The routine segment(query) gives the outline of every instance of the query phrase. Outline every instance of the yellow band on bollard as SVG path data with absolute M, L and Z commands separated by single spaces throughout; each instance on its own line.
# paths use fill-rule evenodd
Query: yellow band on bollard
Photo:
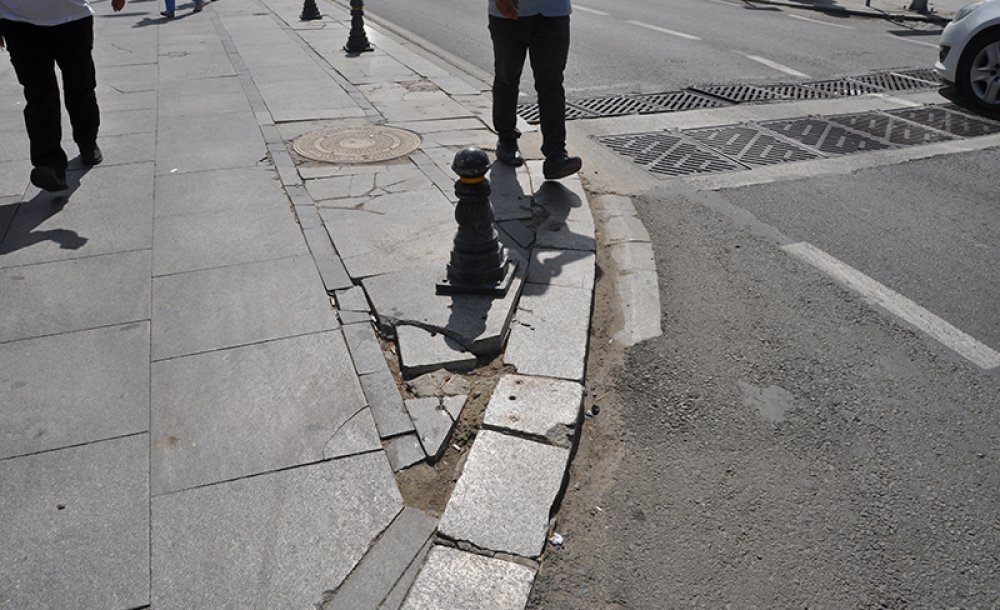
M 477 184 L 486 180 L 485 176 L 478 177 L 471 177 L 473 178 L 461 177 L 459 179 L 461 183 L 468 184 Z

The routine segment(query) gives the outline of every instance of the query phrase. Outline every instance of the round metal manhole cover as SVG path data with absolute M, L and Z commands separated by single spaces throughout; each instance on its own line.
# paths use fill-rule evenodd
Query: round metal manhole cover
M 328 128 L 306 134 L 294 140 L 294 150 L 304 157 L 321 162 L 341 164 L 358 164 L 378 162 L 394 159 L 411 153 L 419 147 L 420 139 L 417 134 L 401 129 L 378 126 L 346 128 Z

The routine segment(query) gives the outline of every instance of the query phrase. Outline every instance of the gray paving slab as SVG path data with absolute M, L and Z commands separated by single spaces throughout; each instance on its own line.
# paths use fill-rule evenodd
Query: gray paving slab
M 483 423 L 485 427 L 522 434 L 568 448 L 581 416 L 583 400 L 583 387 L 580 383 L 563 380 L 508 374 L 500 379 L 488 403 Z
M 367 608 L 376 609 L 389 595 L 396 582 L 400 579 L 428 542 L 437 525 L 437 519 L 416 509 L 407 507 L 400 513 L 337 591 L 331 600 L 321 606 L 320 610 L 357 610 Z
M 202 80 L 236 75 L 236 71 L 227 54 L 212 49 L 180 55 L 162 55 L 158 63 L 160 84 L 161 88 L 170 87 L 175 81 L 192 80 Z
M 22 202 L 23 197 L 0 197 L 0 240 L 2 240 L 7 230 L 9 225 L 13 219 L 18 208 Z M 2 259 L 0 259 L 0 264 L 2 264 Z
M 307 255 L 155 278 L 153 282 L 153 328 L 152 351 L 154 360 L 333 329 L 339 326 L 310 256 Z
M 528 567 L 498 559 L 472 554 L 448 547 L 434 546 L 429 553 L 426 561 L 403 604 L 404 610 L 520 610 L 526 606 L 536 572 Z
M 104 87 L 99 83 L 97 91 L 99 100 L 99 107 L 102 113 L 105 114 L 128 110 L 153 109 L 157 108 L 157 93 L 153 91 L 147 91 L 132 93 L 122 93 L 110 88 Z
M 333 119 L 364 116 L 364 112 L 346 92 L 327 78 L 292 81 L 270 82 L 258 82 L 257 85 L 275 122 L 297 121 L 321 119 Z
M 439 369 L 406 381 L 406 386 L 415 396 L 420 397 L 440 396 L 443 395 L 443 386 L 451 379 L 452 374 L 443 369 Z
M 348 311 L 338 310 L 337 314 L 340 320 L 343 325 L 354 324 L 373 323 L 373 317 L 370 312 Z
M 337 290 L 351 287 L 353 283 L 344 266 L 342 260 L 333 247 L 326 229 L 321 226 L 304 228 L 302 231 L 328 294 L 332 294 Z
M 454 421 L 458 422 L 462 412 L 467 402 L 468 395 L 464 394 L 457 394 L 442 397 L 442 404 L 445 410 L 447 411 Z M 445 392 L 449 392 L 448 384 L 446 383 Z M 469 388 L 465 388 L 466 393 Z
M 591 289 L 594 285 L 596 268 L 596 255 L 592 252 L 573 250 L 557 250 L 536 248 L 532 252 L 528 271 L 527 282 L 537 284 Z
M 411 377 L 442 368 L 455 371 L 464 371 L 474 369 L 478 359 L 455 340 L 441 333 L 433 333 L 415 326 L 404 325 L 396 327 L 397 341 L 402 372 L 405 377 Z
M 501 221 L 497 223 L 498 230 L 507 235 L 516 243 L 521 247 L 526 249 L 531 247 L 534 242 L 535 236 L 534 230 L 522 220 L 512 220 L 510 221 Z
M 472 388 L 472 384 L 468 377 L 464 377 L 461 375 L 454 375 L 444 384 L 443 391 L 446 396 L 456 396 L 469 394 Z M 457 415 L 453 413 L 453 417 L 457 420 Z
M 100 71 L 100 79 L 102 83 L 123 92 L 151 91 L 157 89 L 157 71 L 146 65 L 126 65 L 122 66 L 103 66 Z
M 428 540 L 418 553 L 404 573 L 399 578 L 383 602 L 378 608 L 378 610 L 399 610 L 401 607 L 407 594 L 418 576 L 420 569 L 423 565 L 430 550 L 433 546 L 432 540 Z
M 236 111 L 223 114 L 161 117 L 157 134 L 156 150 L 157 174 L 182 173 L 215 169 L 226 169 L 255 166 L 266 154 L 266 149 L 254 115 L 247 111 Z
M 392 466 L 393 471 L 397 472 L 424 460 L 426 456 L 419 440 L 416 434 L 405 434 L 407 435 L 397 436 L 389 440 L 385 450 L 388 459 Z
M 342 76 L 355 85 L 370 83 L 390 81 L 410 81 L 419 79 L 419 75 L 399 61 L 380 52 L 363 54 L 356 57 L 350 57 L 342 52 L 338 54 L 324 54 L 324 56 Z
M 505 354 L 505 362 L 514 366 L 520 374 L 554 377 L 578 381 L 583 380 L 587 351 L 592 299 L 592 291 L 584 288 L 527 284 L 520 300 Z
M 0 459 L 149 431 L 149 322 L 137 323 L 0 344 L 0 362 L 4 363 L 0 379 L 0 403 L 5 406 L 0 415 Z
M 156 218 L 226 210 L 268 207 L 287 208 L 287 200 L 273 171 L 268 168 L 239 168 L 235 169 L 170 175 L 157 177 L 155 187 L 155 214 Z
M 342 327 L 353 360 L 355 369 L 359 375 L 381 372 L 388 369 L 385 358 L 382 352 L 381 345 L 371 325 L 367 324 L 353 324 Z
M 381 324 L 397 326 L 414 325 L 436 329 L 455 339 L 473 354 L 482 355 L 498 352 L 506 338 L 517 297 L 520 293 L 527 265 L 519 265 L 514 281 L 505 297 L 499 298 L 477 295 L 436 295 L 435 285 L 445 274 L 445 264 L 436 264 L 365 279 L 363 283 Z
M 377 452 L 157 497 L 152 501 L 152 608 L 312 608 L 321 598 L 322 592 L 337 587 L 361 559 L 373 540 L 388 526 L 402 508 L 402 501 L 383 453 Z
M 156 111 L 149 109 L 117 110 L 113 112 L 105 112 L 101 114 L 100 131 L 101 136 L 110 136 L 153 132 L 156 128 Z
M 332 438 L 328 441 L 324 451 L 324 459 L 332 459 L 369 452 L 383 450 L 370 408 L 365 408 L 354 415 L 337 430 Z
M 0 162 L 19 161 L 28 160 L 30 147 L 29 141 L 21 118 L 21 124 L 15 124 L 20 117 L 14 117 L 7 120 L 0 114 L 0 141 L 4 141 L 4 145 L 0 150 Z M 12 174 L 13 178 L 22 179 L 25 177 Z M 9 129 L 4 125 L 5 122 L 12 123 Z M 6 171 L 11 172 L 14 167 L 9 167 Z
M 150 251 L 137 251 L 65 261 L 0 269 L 0 342 L 150 319 Z
M 272 206 L 244 209 L 234 209 L 191 215 L 156 218 L 153 228 L 156 245 L 154 252 L 154 275 L 162 275 L 308 254 L 308 249 L 290 207 Z
M 470 542 L 480 548 L 527 557 L 539 556 L 544 547 L 551 508 L 560 488 L 568 462 L 569 450 L 495 432 L 485 430 L 479 432 L 439 525 L 439 533 L 451 539 Z
M 93 54 L 95 64 L 101 68 L 112 66 L 139 65 L 148 65 L 155 66 L 157 59 L 157 46 L 154 37 L 146 35 L 130 36 L 105 31 L 95 39 Z
M 458 103 L 442 92 L 431 94 L 414 94 L 403 100 L 398 102 L 374 103 L 387 121 L 402 122 L 469 117 L 474 115 L 466 107 Z
M 101 166 L 103 168 L 147 162 L 151 162 L 155 160 L 156 140 L 157 136 L 153 132 L 112 136 L 99 136 L 98 142 L 102 149 L 104 159 Z
M 443 453 L 454 423 L 448 411 L 444 409 L 440 399 L 436 397 L 426 398 L 409 399 L 405 401 L 407 410 L 415 426 L 417 435 L 426 454 L 432 462 L 437 460 Z
M 0 162 L 0 196 L 4 197 L 11 196 L 22 196 L 29 185 L 29 176 L 32 166 L 25 153 L 24 158 L 11 161 L 6 161 Z
M 338 310 L 345 311 L 370 312 L 371 308 L 363 289 L 359 286 L 354 286 L 344 290 L 338 290 L 335 294 Z
M 159 90 L 158 114 L 162 117 L 186 116 L 194 114 L 210 114 L 230 112 L 234 110 L 249 111 L 250 107 L 239 79 L 234 76 L 223 76 L 221 77 L 173 82 Z
M 4 549 L 0 556 L 0 588 L 5 606 L 12 608 L 102 608 L 124 610 L 149 604 L 149 518 L 147 472 L 148 438 L 143 434 L 0 461 L 0 535 Z
M 389 126 L 404 128 L 415 132 L 421 134 L 433 133 L 443 131 L 454 131 L 478 129 L 482 127 L 483 123 L 477 119 L 473 118 L 457 118 L 453 119 L 436 119 L 421 121 L 415 121 L 403 123 L 389 123 Z M 371 98 L 369 90 L 362 86 L 360 88 Z M 381 85 L 375 84 L 368 87 L 377 87 Z
M 662 334 L 658 277 L 655 271 L 642 270 L 638 271 L 629 271 L 618 274 L 615 279 L 615 291 L 618 297 L 623 319 L 622 329 L 615 334 L 615 340 L 625 346 L 632 346 L 642 341 Z
M 414 427 L 406 411 L 401 395 L 389 370 L 385 368 L 384 370 L 360 376 L 360 381 L 369 404 L 380 436 L 386 438 L 414 431 Z
M 285 339 L 154 363 L 152 370 L 151 403 L 151 491 L 159 494 L 322 460 L 327 443 L 344 424 L 367 405 L 352 370 L 345 345 L 339 331 Z

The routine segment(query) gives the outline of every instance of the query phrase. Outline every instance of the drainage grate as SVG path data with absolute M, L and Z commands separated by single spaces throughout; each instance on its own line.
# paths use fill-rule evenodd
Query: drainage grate
M 537 103 L 533 103 L 531 104 L 519 104 L 517 107 L 517 113 L 522 117 L 530 124 L 538 124 L 540 116 L 539 107 Z
M 818 154 L 748 125 L 742 124 L 714 128 L 686 130 L 683 133 L 697 140 L 701 143 L 741 162 L 753 166 L 759 166 L 820 158 Z
M 909 77 L 898 73 L 888 72 L 876 73 L 853 77 L 851 79 L 859 82 L 877 87 L 883 90 L 894 91 L 905 91 L 925 89 L 937 87 L 937 83 Z
M 633 158 L 636 163 L 647 166 L 648 170 L 653 173 L 671 176 L 681 176 L 742 169 L 746 167 L 716 153 L 701 148 L 696 143 L 665 132 L 646 133 L 601 137 L 598 141 L 623 155 Z
M 724 101 L 687 91 L 672 92 L 653 94 L 633 95 L 632 97 L 657 108 L 649 113 L 662 112 L 673 112 L 707 108 L 713 108 L 731 105 Z M 646 111 L 639 110 L 643 115 Z
M 529 124 L 538 124 L 540 121 L 540 113 L 538 103 L 532 103 L 530 104 L 522 104 L 518 105 L 517 110 L 518 114 L 524 118 Z M 595 118 L 597 115 L 582 108 L 572 106 L 567 104 L 565 110 L 565 116 L 566 120 L 573 120 L 585 118 Z
M 735 103 L 759 101 L 766 101 L 782 99 L 780 94 L 757 86 L 744 84 L 730 84 L 726 85 L 708 85 L 691 87 L 692 90 L 708 94 Z
M 953 105 L 948 104 L 940 106 L 926 106 L 915 108 L 907 108 L 887 111 L 886 113 L 901 118 L 964 138 L 982 136 L 1000 133 L 1000 124 L 990 121 L 966 115 Z
M 757 87 L 778 95 L 779 99 L 792 100 L 805 100 L 829 98 L 834 96 L 835 94 L 824 91 L 820 89 L 804 87 L 799 84 L 776 84 L 772 85 L 758 85 Z
M 587 111 L 599 117 L 607 117 L 641 113 L 661 112 L 662 110 L 641 100 L 622 96 L 569 100 L 566 105 Z
M 844 127 L 819 118 L 798 118 L 770 121 L 761 123 L 762 126 L 784 136 L 828 154 L 846 154 L 858 152 L 877 150 L 888 148 L 888 144 L 852 131 Z
M 887 141 L 893 144 L 903 146 L 918 145 L 955 139 L 946 133 L 930 129 L 924 125 L 915 123 L 893 116 L 876 112 L 868 112 L 827 117 L 829 120 Z
M 828 94 L 833 97 L 859 96 L 877 92 L 881 90 L 876 87 L 853 81 L 845 78 L 840 79 L 824 80 L 800 83 L 803 88 L 814 89 L 821 91 Z
M 891 72 L 897 74 L 916 79 L 923 80 L 935 85 L 939 85 L 943 83 L 942 79 L 937 74 L 933 69 L 927 68 L 917 68 L 915 69 L 892 70 Z

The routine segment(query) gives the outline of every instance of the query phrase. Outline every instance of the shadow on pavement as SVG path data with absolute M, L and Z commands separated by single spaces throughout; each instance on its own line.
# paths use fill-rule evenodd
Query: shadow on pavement
M 10 221 L 5 235 L 1 231 L 0 255 L 8 254 L 48 240 L 57 243 L 62 250 L 76 250 L 82 247 L 88 242 L 87 238 L 70 229 L 54 229 L 35 231 L 35 229 L 60 212 L 70 200 L 74 192 L 79 188 L 82 178 L 90 169 L 86 168 L 81 170 L 72 170 L 67 173 L 68 191 L 56 193 L 40 192 L 30 200 L 0 206 L 0 218 L 9 217 Z

